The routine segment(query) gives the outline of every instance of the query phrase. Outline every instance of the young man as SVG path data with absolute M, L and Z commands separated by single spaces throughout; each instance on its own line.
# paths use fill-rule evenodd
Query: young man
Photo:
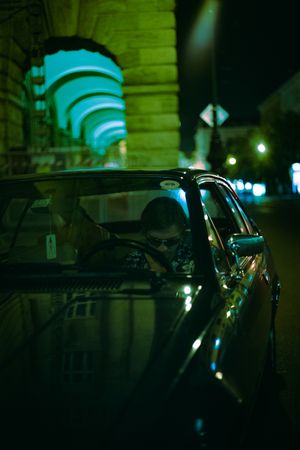
M 142 229 L 143 236 L 149 245 L 162 253 L 171 264 L 175 272 L 192 273 L 194 265 L 192 255 L 191 242 L 191 238 L 187 229 L 187 218 L 181 206 L 175 199 L 168 197 L 157 197 L 149 202 L 146 206 L 141 215 Z M 153 257 L 145 252 L 138 250 L 134 250 L 127 256 L 125 265 L 129 268 L 146 269 L 157 271 L 165 271 L 166 269 Z

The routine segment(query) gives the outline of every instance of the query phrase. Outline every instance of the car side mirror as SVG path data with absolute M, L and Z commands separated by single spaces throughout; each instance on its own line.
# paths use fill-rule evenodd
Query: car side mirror
M 227 248 L 231 254 L 234 259 L 236 264 L 236 268 L 237 272 L 233 275 L 236 280 L 241 280 L 243 276 L 243 271 L 240 265 L 239 257 L 244 256 L 253 256 L 263 252 L 265 242 L 263 237 L 259 235 L 237 234 L 231 234 L 226 240 L 226 244 Z
M 237 257 L 246 256 L 253 256 L 257 254 L 262 253 L 264 249 L 264 244 L 265 242 L 263 236 L 259 235 L 239 234 L 231 234 L 226 240 L 226 245 L 233 255 L 236 255 Z

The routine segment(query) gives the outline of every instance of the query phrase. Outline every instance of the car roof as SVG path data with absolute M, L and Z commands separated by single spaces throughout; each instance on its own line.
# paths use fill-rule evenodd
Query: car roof
M 111 175 L 118 176 L 133 176 L 135 175 L 140 176 L 144 175 L 153 176 L 157 175 L 162 177 L 173 176 L 186 179 L 187 180 L 192 180 L 195 176 L 204 175 L 209 175 L 219 177 L 219 175 L 207 170 L 177 167 L 178 168 L 156 170 L 154 169 L 118 169 L 96 168 L 87 168 L 69 169 L 60 171 L 44 173 L 36 173 L 12 175 L 3 177 L 0 178 L 0 182 L 27 181 L 34 181 L 59 178 L 71 178 L 75 176 L 103 175 L 107 176 Z

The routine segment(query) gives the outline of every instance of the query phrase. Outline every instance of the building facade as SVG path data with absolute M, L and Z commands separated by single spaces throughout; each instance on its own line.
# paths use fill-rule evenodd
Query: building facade
M 119 159 L 122 165 L 132 168 L 164 168 L 177 166 L 179 147 L 178 75 L 177 70 L 175 0 L 87 0 L 83 2 L 76 0 L 14 0 L 9 2 L 3 2 L 0 9 L 0 150 L 3 164 L 8 163 L 11 152 L 22 157 L 28 152 L 51 151 L 52 147 L 62 149 L 61 153 L 70 146 L 92 147 L 86 137 L 93 133 L 96 140 L 105 133 L 108 146 L 121 142 Z M 67 91 L 67 84 L 82 76 L 94 75 L 95 69 L 82 65 L 79 56 L 74 63 L 73 72 L 68 66 L 68 73 L 60 72 L 60 78 L 50 85 L 44 59 L 63 51 L 84 51 L 103 56 L 112 61 L 120 71 L 119 90 L 104 92 L 100 84 L 111 75 L 102 73 L 98 91 L 87 91 L 79 96 L 68 97 L 68 107 L 63 111 L 61 124 L 57 98 L 59 89 Z M 98 103 L 102 102 L 105 95 L 123 102 L 123 121 L 120 115 L 108 114 L 106 123 L 97 108 L 84 116 L 76 137 L 73 132 L 76 127 L 74 116 L 79 104 L 91 106 L 91 98 L 98 95 Z M 107 110 L 111 113 L 114 109 L 110 100 Z M 86 86 L 92 87 L 87 77 Z M 102 121 L 101 130 L 98 119 Z

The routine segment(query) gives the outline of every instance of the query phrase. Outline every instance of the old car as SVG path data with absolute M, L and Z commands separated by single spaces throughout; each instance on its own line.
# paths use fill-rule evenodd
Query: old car
M 6 438 L 5 448 L 46 448 L 153 449 L 232 449 L 242 446 L 264 372 L 275 365 L 275 320 L 280 291 L 280 282 L 268 243 L 243 206 L 230 182 L 218 175 L 205 171 L 181 168 L 169 170 L 71 170 L 57 173 L 11 176 L 0 180 L 0 251 L 1 257 L 0 290 L 0 327 L 1 339 L 0 362 L 2 443 Z M 145 206 L 154 199 L 166 197 L 175 200 L 181 207 L 186 219 L 186 228 L 180 236 L 189 246 L 191 262 L 177 270 L 159 247 L 176 248 L 179 239 L 147 235 L 141 221 Z M 139 254 L 155 264 L 147 267 L 139 262 L 134 266 L 127 265 L 128 257 Z

